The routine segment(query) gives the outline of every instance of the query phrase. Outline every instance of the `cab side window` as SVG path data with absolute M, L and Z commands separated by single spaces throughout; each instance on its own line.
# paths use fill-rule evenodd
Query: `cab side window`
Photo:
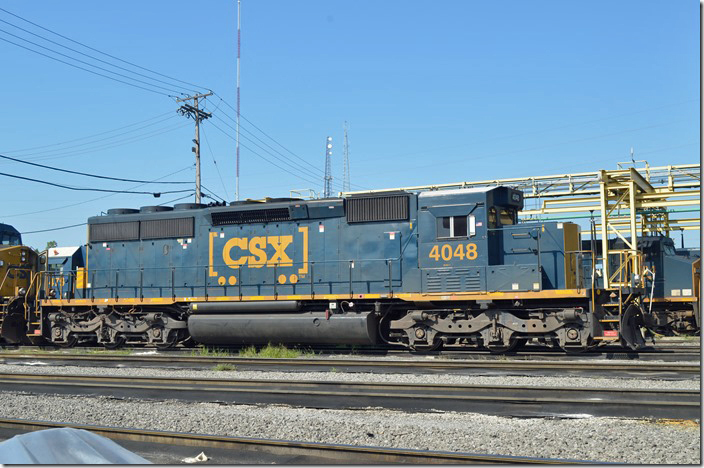
M 475 236 L 475 217 L 472 215 L 468 216 L 452 216 L 437 218 L 437 238 L 464 238 L 468 237 L 468 227 L 469 229 L 469 236 Z
M 499 217 L 501 225 L 512 225 L 516 224 L 516 214 L 515 210 L 508 209 L 502 208 L 500 211 Z

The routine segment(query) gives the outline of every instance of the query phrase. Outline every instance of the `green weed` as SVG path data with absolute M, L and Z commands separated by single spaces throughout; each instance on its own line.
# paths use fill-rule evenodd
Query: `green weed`
M 240 357 L 255 358 L 289 358 L 287 359 L 310 356 L 314 354 L 313 352 L 309 350 L 289 349 L 280 344 L 276 345 L 268 344 L 259 350 L 254 346 L 250 346 L 238 352 Z
M 218 364 L 212 368 L 212 370 L 217 371 L 235 371 L 237 367 L 231 364 L 224 363 L 220 363 L 222 364 Z
M 204 346 L 203 347 L 199 347 L 191 351 L 191 356 L 208 357 L 231 357 L 232 353 L 226 349 L 216 348 L 212 348 Z

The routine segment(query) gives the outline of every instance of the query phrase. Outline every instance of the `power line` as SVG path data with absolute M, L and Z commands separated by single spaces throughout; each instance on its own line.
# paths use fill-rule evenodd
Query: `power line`
M 226 202 L 228 201 L 216 194 L 216 193 L 209 189 L 204 186 L 201 187 L 212 195 L 212 196 L 204 194 L 202 195 L 209 198 L 213 198 L 214 197 L 224 202 Z
M 4 218 L 14 217 L 18 217 L 37 214 L 57 211 L 63 209 L 70 208 L 92 202 L 115 196 L 117 194 L 109 194 L 106 195 L 83 201 L 57 207 L 29 212 L 18 213 L 7 215 L 3 215 Z M 194 165 L 190 165 L 186 167 L 170 173 L 154 180 L 151 182 L 155 182 L 169 177 L 194 167 Z M 147 184 L 140 184 L 130 188 L 138 188 Z
M 308 165 L 316 170 L 320 171 L 320 169 L 284 146 L 279 142 L 265 132 L 244 116 L 245 115 L 240 114 L 241 118 L 247 122 L 257 130 L 292 155 L 297 158 L 304 163 Z M 213 94 L 220 98 L 223 103 L 233 111 L 237 111 L 231 105 L 220 96 L 216 93 Z M 235 121 L 227 113 L 223 112 L 229 119 Z
M 241 146 L 248 150 L 253 154 L 266 161 L 285 172 L 290 174 L 316 186 L 317 186 L 318 182 L 314 180 L 292 172 L 287 168 L 281 166 L 255 151 L 245 145 L 244 146 L 241 142 Z M 230 139 L 235 140 L 235 138 L 212 122 L 211 121 L 211 125 L 230 138 Z
M 267 154 L 271 156 L 282 163 L 288 165 L 292 169 L 285 168 L 273 163 L 277 167 L 287 172 L 296 171 L 309 175 L 309 172 L 307 172 L 289 158 L 283 155 L 282 154 L 283 158 L 276 155 L 255 142 L 250 138 L 244 135 L 240 135 L 255 146 L 262 150 Z M 231 129 L 235 130 L 232 126 L 217 116 L 214 116 L 219 120 L 225 125 Z M 244 145 L 240 142 L 241 146 L 252 151 L 251 149 Z M 305 180 L 310 181 L 310 180 L 303 177 L 300 177 Z M 265 159 L 266 160 L 271 163 L 271 160 Z M 316 168 L 319 173 L 320 169 Z M 227 135 L 232 138 L 228 133 Z M 222 129 L 218 129 L 222 131 Z
M 66 226 L 41 230 L 22 232 L 21 234 L 23 235 L 30 234 L 47 232 L 61 230 L 76 227 L 83 226 L 87 224 L 87 222 L 82 223 Z
M 112 180 L 126 182 L 142 183 L 147 184 L 151 181 L 118 178 L 93 174 L 76 171 L 67 170 L 45 165 L 30 162 L 0 154 L 0 158 L 2 158 L 33 166 L 61 172 L 108 180 Z M 160 182 L 161 184 L 190 184 L 191 182 L 172 181 Z
M 154 81 L 174 87 L 173 83 L 169 83 L 165 81 L 155 78 L 149 76 L 114 64 L 91 55 L 72 48 L 25 29 L 7 21 L 0 19 L 0 22 L 2 22 L 41 39 L 69 50 L 107 65 Z M 191 90 L 188 88 L 179 86 L 175 86 L 185 90 Z M 18 36 L 14 36 L 21 39 L 26 40 Z
M 253 138 L 255 139 L 271 150 L 280 155 L 284 158 L 290 160 L 291 158 L 282 153 L 268 144 L 252 132 L 248 130 L 244 127 L 241 127 L 241 131 L 242 130 Z M 321 174 L 325 173 L 320 168 L 304 160 L 302 161 L 309 166 L 313 170 L 318 172 Z M 236 131 L 236 129 L 231 126 L 224 120 L 218 116 L 216 116 L 223 124 L 227 126 L 231 129 Z M 222 113 L 231 120 L 232 120 L 230 116 L 225 112 Z M 251 141 L 253 141 L 250 138 L 244 137 Z M 268 153 L 273 155 L 271 152 L 267 151 Z M 297 164 L 296 162 L 291 164 Z
M 194 195 L 195 192 L 191 192 L 185 196 L 181 197 L 171 200 L 158 204 L 157 206 L 161 206 L 165 205 L 188 198 Z
M 36 27 L 51 33 L 66 40 L 111 58 L 132 66 L 169 79 L 173 81 L 189 85 L 201 89 L 208 89 L 208 88 L 184 81 L 155 71 L 125 60 L 94 48 L 49 29 L 24 18 L 5 9 L 0 8 L 0 10 L 8 14 Z
M 53 153 L 60 154 L 64 154 L 62 152 L 90 145 L 98 145 L 90 147 L 91 150 L 108 145 L 113 145 L 117 143 L 122 143 L 137 138 L 148 135 L 157 134 L 162 131 L 181 127 L 181 124 L 170 125 L 142 132 L 148 127 L 165 122 L 174 118 L 175 115 L 164 120 L 155 122 L 152 124 L 146 125 L 141 128 L 125 132 L 112 136 L 102 138 L 95 140 L 68 146 L 61 148 L 52 149 L 41 151 L 31 153 L 31 156 L 36 156 Z M 136 133 L 136 135 L 130 135 L 128 138 L 115 142 L 108 141 L 119 137 L 127 135 L 132 133 Z M 26 155 L 19 155 L 20 156 L 26 157 Z
M 43 53 L 24 46 L 16 43 L 7 39 L 0 37 L 0 40 L 4 41 L 17 46 L 24 49 L 35 53 L 70 66 L 105 78 L 131 86 L 137 88 L 145 90 L 153 93 L 161 95 L 165 95 L 165 93 L 161 92 L 131 83 L 112 77 L 90 70 Z
M 99 70 L 119 76 L 145 85 L 179 94 L 184 94 L 179 91 L 172 88 L 168 88 L 125 75 L 105 68 L 68 55 L 24 38 L 20 36 L 11 33 L 0 28 L 0 32 L 1 32 L 26 42 L 40 48 L 51 52 L 91 67 L 93 67 Z M 19 45 L 14 43 L 12 44 Z
M 290 168 L 284 167 L 276 163 L 259 153 L 255 150 L 240 142 L 241 146 L 260 158 L 263 159 L 281 170 L 309 183 L 313 184 L 317 186 L 319 182 L 314 179 L 300 168 L 286 161 L 295 171 L 300 171 L 303 175 L 293 172 Z M 212 122 L 210 123 L 212 125 L 231 139 L 236 140 L 233 136 L 223 130 Z M 267 152 L 268 155 L 274 156 Z M 260 148 L 261 146 L 254 144 Z M 281 158 L 275 158 L 279 160 Z
M 16 153 L 29 151 L 37 149 L 47 148 L 53 146 L 58 146 L 102 135 L 110 133 L 131 127 L 163 117 L 170 115 L 169 119 L 174 117 L 176 116 L 172 110 L 154 117 L 130 124 L 111 130 L 105 131 L 87 136 L 61 142 L 28 148 L 4 151 L 6 153 Z M 121 135 L 135 131 L 141 130 L 144 126 L 134 130 L 120 134 Z M 162 119 L 159 123 L 164 121 L 168 119 Z
M 190 125 L 186 123 L 184 124 L 178 124 L 174 126 L 167 127 L 150 132 L 119 142 L 110 143 L 87 148 L 79 151 L 57 152 L 59 153 L 54 152 L 48 156 L 27 158 L 33 160 L 42 160 L 57 159 L 65 157 L 80 155 L 114 148 L 130 144 L 135 142 L 144 140 L 188 126 Z M 33 153 L 23 155 L 24 157 L 31 156 L 35 156 L 47 153 L 46 150 L 45 152 Z M 56 151 L 63 151 L 63 149 L 57 149 Z M 81 147 L 85 145 L 77 145 Z
M 229 195 L 220 172 L 219 167 L 216 160 L 215 159 L 214 154 L 205 133 L 204 128 L 203 131 L 203 137 L 205 141 L 212 159 L 218 175 L 222 185 L 227 198 L 229 198 Z
M 318 173 L 323 175 L 324 171 L 317 166 L 312 164 L 283 145 L 261 129 L 243 115 L 240 116 L 249 124 L 283 149 Z M 286 158 L 290 159 L 284 155 L 280 151 L 276 150 L 259 138 L 252 132 L 244 128 L 241 129 L 269 148 Z M 219 97 L 221 102 L 234 111 L 235 109 L 225 100 L 219 94 L 214 92 L 215 96 Z M 234 118 L 230 116 L 227 112 L 221 111 L 223 115 L 233 122 L 235 122 Z M 361 186 L 357 184 L 349 184 L 352 186 L 361 189 L 368 189 L 368 187 Z M 221 121 L 231 129 L 235 130 L 232 126 L 227 124 L 224 120 L 216 116 Z M 340 184 L 332 184 L 338 189 L 342 187 Z M 299 166 L 294 166 L 295 168 L 300 170 Z M 271 154 L 268 150 L 267 154 Z
M 163 194 L 178 193 L 184 193 L 191 190 L 166 191 L 156 192 L 117 190 L 93 188 L 73 187 L 37 179 L 14 175 L 0 172 L 0 175 L 12 178 L 20 179 L 43 184 L 76 191 L 91 191 L 111 193 L 140 194 L 152 195 L 155 197 L 159 197 Z

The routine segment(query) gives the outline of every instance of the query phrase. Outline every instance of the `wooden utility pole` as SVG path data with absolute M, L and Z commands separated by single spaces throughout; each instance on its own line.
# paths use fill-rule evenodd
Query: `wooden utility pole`
M 199 99 L 203 98 L 203 99 L 213 94 L 211 91 L 206 94 L 199 94 L 179 99 L 175 102 L 183 102 L 193 100 L 193 106 L 186 104 L 182 105 L 177 111 L 182 115 L 195 120 L 195 138 L 193 141 L 195 145 L 191 150 L 195 153 L 196 163 L 196 184 L 195 203 L 201 203 L 201 181 L 200 158 L 199 124 L 201 120 L 205 120 L 211 117 L 213 115 L 199 109 Z

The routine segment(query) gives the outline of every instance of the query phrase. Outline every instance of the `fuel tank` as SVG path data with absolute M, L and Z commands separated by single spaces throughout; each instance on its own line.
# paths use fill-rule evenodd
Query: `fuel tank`
M 377 319 L 373 312 L 334 314 L 326 316 L 324 312 L 310 312 L 308 313 L 282 313 L 266 314 L 240 313 L 232 315 L 212 314 L 192 314 L 188 320 L 188 327 L 191 337 L 199 343 L 221 345 L 248 344 L 321 344 L 366 345 L 377 344 Z

